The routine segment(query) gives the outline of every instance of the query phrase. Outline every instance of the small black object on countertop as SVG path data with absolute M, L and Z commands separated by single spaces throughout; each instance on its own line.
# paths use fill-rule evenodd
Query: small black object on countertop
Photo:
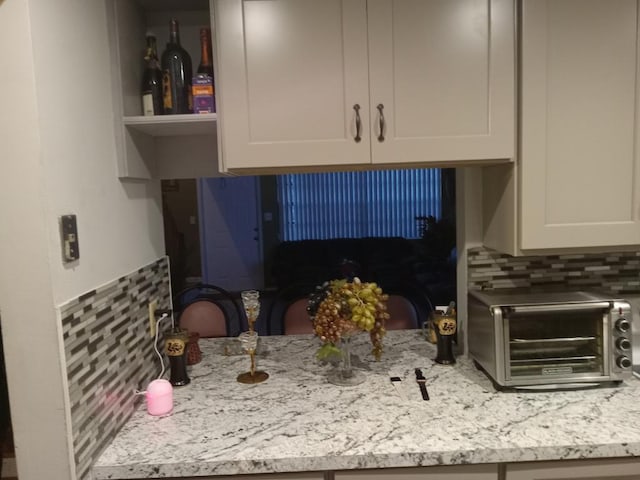
M 422 396 L 425 401 L 429 400 L 429 395 L 426 386 L 426 379 L 423 374 L 420 368 L 416 368 L 415 370 L 416 380 L 419 386 Z

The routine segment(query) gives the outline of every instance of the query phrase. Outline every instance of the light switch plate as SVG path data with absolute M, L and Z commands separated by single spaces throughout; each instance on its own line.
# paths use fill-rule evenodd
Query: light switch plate
M 76 215 L 70 214 L 72 215 L 64 215 L 59 218 L 60 226 L 63 263 L 69 263 L 79 259 L 79 246 Z

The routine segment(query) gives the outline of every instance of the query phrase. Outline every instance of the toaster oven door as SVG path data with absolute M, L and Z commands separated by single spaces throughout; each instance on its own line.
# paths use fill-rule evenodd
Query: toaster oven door
M 606 334 L 608 330 L 608 312 L 611 305 L 607 302 L 580 304 L 522 306 L 509 308 L 504 318 L 505 352 L 505 376 L 508 384 L 536 384 L 594 380 L 605 375 L 609 368 L 609 349 Z

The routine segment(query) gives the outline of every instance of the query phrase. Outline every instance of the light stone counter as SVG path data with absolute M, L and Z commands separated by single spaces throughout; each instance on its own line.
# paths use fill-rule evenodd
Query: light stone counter
M 359 335 L 354 346 L 355 364 L 366 370 L 367 382 L 355 387 L 341 387 L 328 384 L 325 376 L 332 366 L 319 364 L 314 355 L 320 341 L 310 336 L 263 337 L 257 365 L 271 375 L 264 384 L 246 385 L 235 382 L 238 373 L 248 370 L 248 356 L 223 354 L 223 346 L 229 339 L 201 340 L 204 361 L 191 369 L 191 385 L 174 389 L 174 411 L 166 417 L 150 417 L 142 404 L 92 469 L 96 479 L 146 478 L 399 467 L 540 460 L 640 456 L 640 380 L 633 378 L 619 387 L 563 392 L 543 392 L 527 393 L 497 392 L 487 378 L 464 357 L 453 367 L 434 364 L 435 350 L 417 331 L 393 331 L 385 339 L 385 354 L 379 363 L 371 358 L 367 334 Z M 423 402 L 414 374 L 414 367 L 422 367 L 431 399 Z M 390 382 L 390 374 L 400 376 L 404 402 Z

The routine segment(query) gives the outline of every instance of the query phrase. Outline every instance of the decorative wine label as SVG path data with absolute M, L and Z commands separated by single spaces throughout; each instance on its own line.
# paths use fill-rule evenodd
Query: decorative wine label
M 165 110 L 170 110 L 173 108 L 173 104 L 171 90 L 171 79 L 169 70 L 164 70 L 162 78 L 163 92 L 163 103 Z
M 147 92 L 149 93 L 144 93 L 142 97 L 143 115 L 146 116 L 153 116 L 154 112 L 153 97 L 151 92 Z
M 440 335 L 447 336 L 455 334 L 456 330 L 456 319 L 449 317 L 442 317 L 437 321 L 437 325 Z
M 193 77 L 192 84 L 193 108 L 194 113 L 215 113 L 214 90 L 212 79 L 208 74 L 199 74 Z
M 179 338 L 173 338 L 166 340 L 165 345 L 166 354 L 169 356 L 182 356 L 184 353 L 186 344 L 184 340 Z

